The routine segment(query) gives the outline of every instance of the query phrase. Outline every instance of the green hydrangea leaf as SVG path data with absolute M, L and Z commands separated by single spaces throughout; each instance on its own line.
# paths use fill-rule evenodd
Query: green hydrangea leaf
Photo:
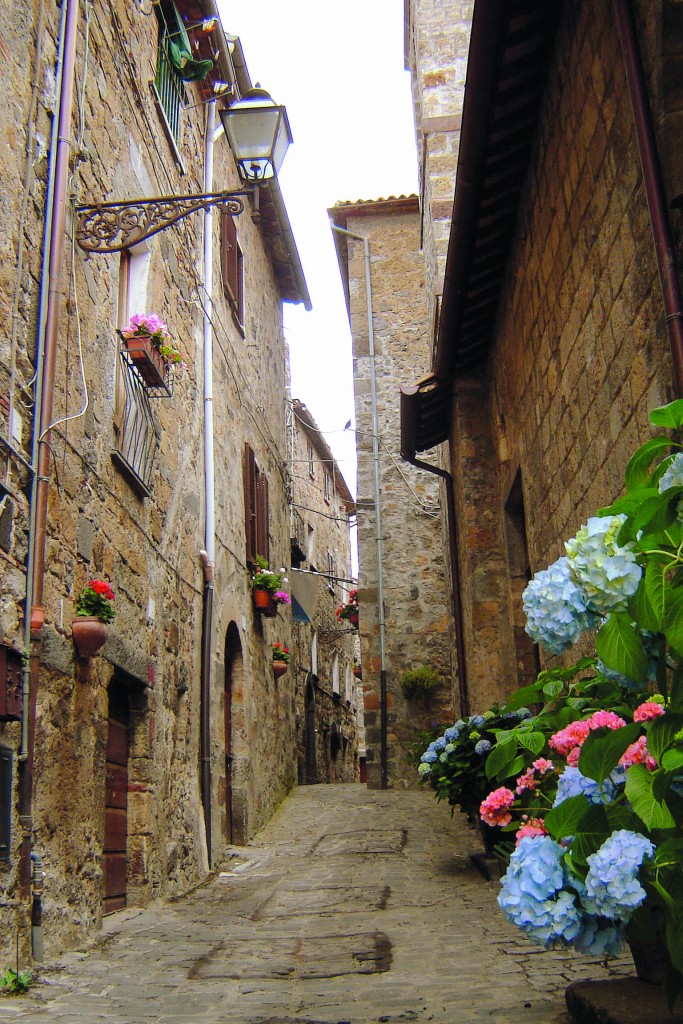
M 683 656 L 683 587 L 668 588 L 666 606 L 662 623 L 662 628 L 668 642 L 678 655 Z
M 626 468 L 625 479 L 627 490 L 631 491 L 636 487 L 644 484 L 647 478 L 648 471 L 653 459 L 661 452 L 671 446 L 671 438 L 659 436 L 648 441 L 639 449 L 635 453 L 630 460 Z
M 640 733 L 640 726 L 636 723 L 617 729 L 599 728 L 590 733 L 582 746 L 578 766 L 583 775 L 596 781 L 601 784 L 611 773 L 628 747 L 637 739 Z
M 654 632 L 661 632 L 663 615 L 665 610 L 666 585 L 665 569 L 662 564 L 651 561 L 647 565 L 644 577 L 636 593 L 629 603 L 629 610 L 641 628 Z
M 572 845 L 572 859 L 576 864 L 585 865 L 589 856 L 597 851 L 609 835 L 611 830 L 605 809 L 601 806 L 590 805 L 590 808 L 578 824 Z
M 564 685 L 562 681 L 558 679 L 549 679 L 543 686 L 543 695 L 549 700 L 553 699 L 563 692 L 564 688 Z
M 504 709 L 505 712 L 510 712 L 518 709 L 538 702 L 542 689 L 540 684 L 537 682 L 517 690 L 506 702 Z
M 630 767 L 627 772 L 625 789 L 627 798 L 635 812 L 648 829 L 666 829 L 675 827 L 675 822 L 666 804 L 656 800 L 653 791 L 653 777 L 644 764 L 638 764 Z
M 513 762 L 517 755 L 517 743 L 508 739 L 506 742 L 497 742 L 489 754 L 487 758 L 485 767 L 486 775 L 489 780 L 508 772 L 509 767 Z
M 647 677 L 648 660 L 640 636 L 632 626 L 630 615 L 624 612 L 616 612 L 609 616 L 596 635 L 596 652 L 607 667 L 624 675 L 628 678 L 643 683 Z
M 668 771 L 675 771 L 683 766 L 683 749 L 679 748 L 672 748 L 665 751 L 660 760 L 662 767 Z
M 544 825 L 548 832 L 554 839 L 558 840 L 575 834 L 581 821 L 586 815 L 590 807 L 590 803 L 584 794 L 580 794 L 569 797 L 556 807 L 551 809 L 544 817 Z
M 530 732 L 526 733 L 520 732 L 518 738 L 521 745 L 536 755 L 540 754 L 544 748 L 546 743 L 545 735 L 541 732 Z
M 653 409 L 649 415 L 650 420 L 653 425 L 676 429 L 683 424 L 683 399 L 678 399 L 667 405 Z
M 648 748 L 657 761 L 661 763 L 664 752 L 674 745 L 676 735 L 683 726 L 683 713 L 667 712 L 650 723 L 647 736 L 647 742 Z

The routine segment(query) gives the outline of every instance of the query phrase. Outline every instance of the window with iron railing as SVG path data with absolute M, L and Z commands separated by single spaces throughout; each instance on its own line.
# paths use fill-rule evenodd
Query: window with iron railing
M 147 388 L 123 350 L 119 350 L 119 374 L 122 396 L 119 414 L 115 427 L 116 444 L 111 454 L 115 464 L 124 474 L 135 491 L 142 497 L 150 497 L 154 462 L 160 439 L 160 431 L 152 411 Z
M 175 71 L 169 55 L 170 30 L 163 14 L 162 5 L 155 5 L 159 18 L 159 38 L 157 56 L 157 64 L 153 88 L 160 113 L 171 142 L 179 159 L 179 149 L 182 139 L 182 112 L 187 103 L 187 95 L 182 80 Z

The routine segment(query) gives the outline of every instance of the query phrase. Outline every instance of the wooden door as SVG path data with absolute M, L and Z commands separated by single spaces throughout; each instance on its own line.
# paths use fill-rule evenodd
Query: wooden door
M 226 814 L 226 843 L 232 843 L 232 835 L 233 831 L 232 824 L 233 820 L 232 793 L 232 672 L 232 663 L 228 662 L 226 666 L 224 701 L 224 725 L 225 747 L 225 792 Z
M 108 914 L 126 907 L 127 871 L 127 806 L 130 715 L 127 696 L 122 687 L 112 686 L 109 692 L 109 710 L 106 761 L 105 827 L 103 857 L 103 913 Z

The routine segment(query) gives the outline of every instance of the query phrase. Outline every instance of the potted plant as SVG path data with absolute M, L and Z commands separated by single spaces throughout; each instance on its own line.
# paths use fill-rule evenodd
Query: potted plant
M 279 604 L 290 604 L 290 595 L 281 588 L 288 582 L 283 568 L 278 571 L 270 569 L 267 560 L 261 556 L 257 554 L 256 563 L 251 569 L 251 582 L 254 608 L 266 617 L 274 617 L 277 613 Z
M 169 368 L 173 366 L 182 369 L 185 365 L 182 354 L 172 341 L 168 328 L 164 321 L 154 314 L 134 314 L 121 333 L 124 349 L 143 381 L 150 387 L 166 387 L 166 380 Z
M 358 628 L 359 620 L 359 611 L 358 590 L 354 589 L 349 592 L 349 598 L 347 602 L 339 606 L 336 610 L 336 615 L 339 620 L 348 620 L 354 628 Z
M 407 670 L 401 678 L 400 683 L 406 699 L 422 698 L 427 700 L 440 680 L 438 673 L 431 666 L 421 665 L 415 668 Z
M 89 658 L 97 654 L 107 640 L 108 634 L 108 624 L 115 616 L 114 600 L 115 596 L 111 587 L 105 580 L 91 579 L 78 597 L 76 609 L 77 617 L 72 620 L 72 634 L 80 657 Z
M 272 656 L 274 677 L 277 679 L 286 672 L 291 655 L 287 647 L 278 642 L 273 645 L 273 652 Z

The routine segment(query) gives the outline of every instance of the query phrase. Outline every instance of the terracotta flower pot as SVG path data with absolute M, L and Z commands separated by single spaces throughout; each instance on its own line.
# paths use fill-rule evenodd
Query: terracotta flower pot
M 284 661 L 273 661 L 273 671 L 276 680 L 286 672 L 288 667 L 288 663 Z
M 278 603 L 272 595 L 267 590 L 261 589 L 252 590 L 254 607 L 265 617 L 276 617 L 278 609 Z
M 139 335 L 131 338 L 124 339 L 124 348 L 144 382 L 150 387 L 165 387 L 168 365 L 149 335 Z
M 77 616 L 72 622 L 72 634 L 79 656 L 85 658 L 90 658 L 97 654 L 104 645 L 108 637 L 108 625 L 94 616 Z

